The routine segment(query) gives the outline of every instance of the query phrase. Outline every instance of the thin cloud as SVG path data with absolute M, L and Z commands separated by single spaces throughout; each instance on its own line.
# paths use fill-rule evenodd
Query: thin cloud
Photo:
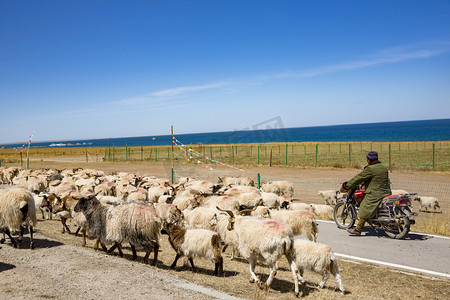
M 298 79 L 315 77 L 332 73 L 357 70 L 387 64 L 398 63 L 413 60 L 430 58 L 450 51 L 450 43 L 446 41 L 434 41 L 425 44 L 410 46 L 394 47 L 382 50 L 365 58 L 321 67 L 314 69 L 286 73 L 282 73 L 259 77 L 249 78 L 242 78 L 231 80 L 225 80 L 214 83 L 192 86 L 184 86 L 161 90 L 154 92 L 113 102 L 122 106 L 140 106 L 148 108 L 156 108 L 161 109 L 175 105 L 183 99 L 190 101 L 199 97 L 212 99 L 222 94 L 230 94 L 235 93 L 252 86 L 264 85 L 273 80 L 286 79 Z
M 195 92 L 223 87 L 229 84 L 223 82 L 219 82 L 217 83 L 204 85 L 196 86 L 177 87 L 175 88 L 158 91 L 152 94 L 153 96 L 160 97 L 171 97 L 178 96 L 183 94 Z

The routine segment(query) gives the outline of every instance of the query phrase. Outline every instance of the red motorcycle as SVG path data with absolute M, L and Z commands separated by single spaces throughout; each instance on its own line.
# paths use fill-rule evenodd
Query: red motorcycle
M 375 217 L 367 221 L 373 227 L 381 228 L 390 237 L 396 239 L 402 239 L 410 232 L 410 225 L 415 223 L 414 217 L 418 215 L 417 213 L 411 213 L 411 197 L 417 193 L 413 194 L 395 195 L 391 195 L 384 198 L 380 206 L 377 210 Z M 350 190 L 349 190 L 345 197 L 337 200 L 333 213 L 335 222 L 339 228 L 344 229 L 350 228 L 354 225 L 357 218 L 357 213 L 361 201 L 362 201 L 365 191 L 355 188 Z

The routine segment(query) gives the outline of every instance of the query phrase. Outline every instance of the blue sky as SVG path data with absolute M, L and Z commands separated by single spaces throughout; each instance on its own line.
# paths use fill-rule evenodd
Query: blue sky
M 169 134 L 171 124 L 177 133 L 228 131 L 246 128 L 274 117 L 281 117 L 285 127 L 292 127 L 450 118 L 450 1 L 315 1 L 171 0 L 155 1 L 133 0 L 76 0 L 0 0 L 0 143 L 27 141 L 33 131 L 35 141 L 101 138 Z

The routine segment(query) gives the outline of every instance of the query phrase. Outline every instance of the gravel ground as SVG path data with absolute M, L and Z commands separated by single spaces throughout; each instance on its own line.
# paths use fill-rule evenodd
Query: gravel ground
M 29 238 L 25 236 L 22 248 L 18 249 L 13 248 L 8 239 L 6 243 L 1 245 L 0 252 L 0 299 L 47 299 L 51 298 L 60 299 L 194 299 L 239 299 L 223 293 L 191 283 L 177 276 L 163 272 L 144 264 L 134 262 L 114 256 L 107 255 L 103 252 L 61 243 L 35 233 L 35 243 L 40 247 L 33 250 L 29 250 Z

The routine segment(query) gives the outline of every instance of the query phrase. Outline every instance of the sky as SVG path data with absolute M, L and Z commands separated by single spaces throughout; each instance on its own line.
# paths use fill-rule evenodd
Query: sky
M 169 0 L 155 1 L 133 0 L 0 0 L 0 143 L 27 142 L 31 134 L 36 141 L 163 135 L 169 134 L 172 124 L 176 134 L 240 130 L 279 116 L 285 127 L 297 127 L 450 118 L 450 1 L 414 1 L 282 0 L 278 1 L 252 0 Z

